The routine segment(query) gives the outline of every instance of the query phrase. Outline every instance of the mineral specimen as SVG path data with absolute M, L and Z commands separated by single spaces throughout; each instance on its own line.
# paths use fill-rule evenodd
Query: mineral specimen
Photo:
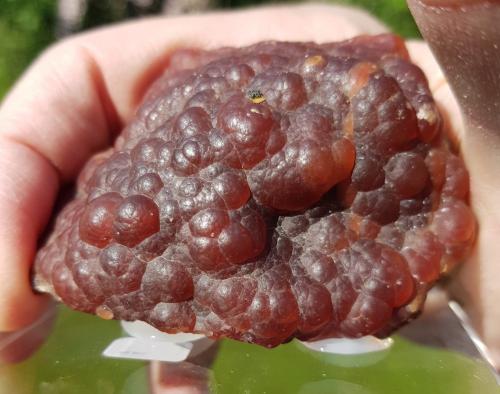
M 361 36 L 345 42 L 323 44 L 278 42 L 263 42 L 244 48 L 223 48 L 215 51 L 183 50 L 173 53 L 164 75 L 152 86 L 137 114 L 111 149 L 92 158 L 81 173 L 76 196 L 57 217 L 54 230 L 38 254 L 34 268 L 36 289 L 50 293 L 74 309 L 96 314 L 106 319 L 143 320 L 166 332 L 197 332 L 214 338 L 227 337 L 271 347 L 296 337 L 305 340 L 340 336 L 385 335 L 420 312 L 428 288 L 465 256 L 475 237 L 475 220 L 468 206 L 468 174 L 461 159 L 452 152 L 442 132 L 442 122 L 422 71 L 410 62 L 403 40 L 393 35 Z

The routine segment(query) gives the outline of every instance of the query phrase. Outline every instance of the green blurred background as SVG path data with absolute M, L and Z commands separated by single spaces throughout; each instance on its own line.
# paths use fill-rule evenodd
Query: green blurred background
M 52 42 L 69 34 L 96 26 L 121 20 L 151 14 L 161 13 L 174 14 L 202 11 L 217 8 L 235 8 L 267 3 L 275 3 L 279 1 L 251 0 L 58 0 L 0 0 L 0 98 L 2 98 L 14 81 L 30 63 L 40 51 Z M 405 0 L 331 0 L 331 2 L 349 4 L 364 8 L 380 18 L 396 32 L 407 37 L 418 37 L 418 31 L 407 8 Z

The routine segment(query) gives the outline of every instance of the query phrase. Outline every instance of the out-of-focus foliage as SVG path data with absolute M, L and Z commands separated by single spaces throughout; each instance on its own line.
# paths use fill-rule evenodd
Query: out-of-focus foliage
M 298 1 L 276 0 L 219 0 L 218 2 L 220 7 L 229 8 L 242 7 L 261 4 L 277 3 L 296 2 L 300 2 Z
M 164 1 L 160 0 L 153 0 L 146 2 L 147 6 L 141 7 L 130 1 L 122 0 L 88 0 L 87 9 L 82 22 L 82 29 L 90 28 L 112 22 L 126 19 L 148 14 L 152 14 L 161 12 Z
M 38 52 L 54 40 L 54 29 L 56 0 L 0 0 L 0 99 L 7 89 L 38 53 Z
M 361 7 L 366 9 L 382 20 L 395 32 L 405 37 L 420 37 L 420 34 L 416 25 L 410 13 L 405 0 L 334 0 L 337 2 Z
M 40 51 L 55 39 L 57 16 L 57 0 L 0 0 L 0 99 L 13 82 Z M 146 14 L 161 12 L 163 5 L 170 0 L 150 0 L 146 2 L 127 0 L 87 0 L 86 10 L 82 18 L 76 25 L 76 29 L 84 29 Z M 353 5 L 365 8 L 381 19 L 396 32 L 407 37 L 413 37 L 418 36 L 418 31 L 407 8 L 405 0 L 326 0 L 332 3 L 336 2 Z M 299 0 L 210 0 L 205 3 L 224 8 L 232 8 L 269 3 L 295 3 Z M 141 7 L 140 3 L 149 4 Z
M 420 35 L 406 4 L 406 0 L 323 0 L 323 2 L 334 3 L 340 3 L 360 7 L 368 10 L 382 20 L 395 32 L 406 37 L 419 37 Z M 219 0 L 220 6 L 227 8 L 250 6 L 254 4 L 273 3 L 296 2 L 298 1 L 275 0 L 273 1 L 259 0 Z

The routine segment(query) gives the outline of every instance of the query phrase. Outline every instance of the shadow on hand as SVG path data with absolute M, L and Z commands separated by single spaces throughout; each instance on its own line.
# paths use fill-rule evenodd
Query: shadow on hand
M 50 334 L 57 314 L 55 304 L 53 304 L 40 318 L 31 325 L 21 330 L 7 333 L 0 333 L 0 364 L 10 364 L 22 362 L 28 358 L 38 350 L 43 344 Z

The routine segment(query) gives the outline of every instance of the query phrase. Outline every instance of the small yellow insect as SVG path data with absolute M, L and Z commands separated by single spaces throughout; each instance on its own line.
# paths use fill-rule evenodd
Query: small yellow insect
M 263 94 L 260 90 L 250 90 L 247 95 L 247 96 L 254 104 L 258 104 L 262 103 L 266 100 Z

